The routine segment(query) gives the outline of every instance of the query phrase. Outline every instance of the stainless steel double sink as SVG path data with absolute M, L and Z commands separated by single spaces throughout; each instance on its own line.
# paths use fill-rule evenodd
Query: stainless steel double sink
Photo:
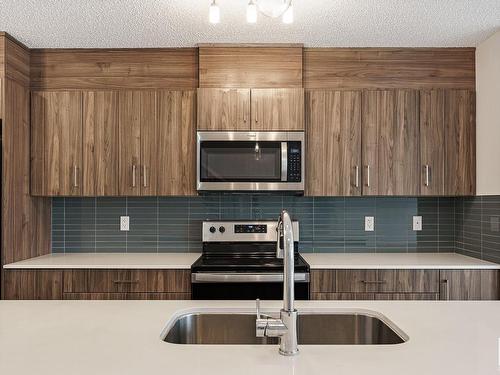
M 369 311 L 355 312 L 303 312 L 299 310 L 298 327 L 298 345 L 386 345 L 401 344 L 408 340 L 408 336 L 400 329 L 381 314 Z M 174 344 L 232 345 L 255 345 L 278 344 L 278 338 L 257 338 L 255 326 L 256 315 L 247 313 L 212 312 L 191 312 L 179 316 L 167 326 L 163 336 L 164 341 Z

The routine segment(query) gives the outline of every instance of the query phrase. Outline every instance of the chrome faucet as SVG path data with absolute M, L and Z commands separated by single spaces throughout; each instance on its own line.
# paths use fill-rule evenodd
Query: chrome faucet
M 290 356 L 298 354 L 297 337 L 297 318 L 298 314 L 294 307 L 294 240 L 292 222 L 289 214 L 287 210 L 282 210 L 278 220 L 277 231 L 277 258 L 284 258 L 284 278 L 283 307 L 280 311 L 280 318 L 276 319 L 268 316 L 260 314 L 260 301 L 257 299 L 256 303 L 257 307 L 256 332 L 257 337 L 279 337 L 280 341 L 279 353 L 283 355 Z

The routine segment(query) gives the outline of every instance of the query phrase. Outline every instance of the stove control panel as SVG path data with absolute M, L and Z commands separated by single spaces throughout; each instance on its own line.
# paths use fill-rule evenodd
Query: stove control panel
M 267 233 L 267 225 L 263 224 L 237 224 L 235 225 L 234 226 L 234 232 L 237 233 Z
M 202 242 L 272 242 L 277 240 L 277 221 L 272 221 L 204 221 L 202 225 Z M 297 221 L 293 221 L 294 242 L 299 240 L 299 224 Z

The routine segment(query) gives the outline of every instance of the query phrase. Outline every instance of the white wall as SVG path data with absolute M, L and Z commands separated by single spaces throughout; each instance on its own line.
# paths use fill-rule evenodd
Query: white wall
M 477 127 L 477 195 L 500 195 L 500 30 L 477 47 L 476 54 Z

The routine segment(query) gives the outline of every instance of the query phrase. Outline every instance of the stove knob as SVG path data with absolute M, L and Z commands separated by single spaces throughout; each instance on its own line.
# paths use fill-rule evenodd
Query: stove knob
M 211 233 L 215 233 L 216 232 L 216 228 L 213 226 L 212 225 L 209 229 L 209 230 Z
M 221 226 L 220 228 L 219 226 L 219 231 L 220 233 L 224 233 L 225 231 L 225 227 Z

